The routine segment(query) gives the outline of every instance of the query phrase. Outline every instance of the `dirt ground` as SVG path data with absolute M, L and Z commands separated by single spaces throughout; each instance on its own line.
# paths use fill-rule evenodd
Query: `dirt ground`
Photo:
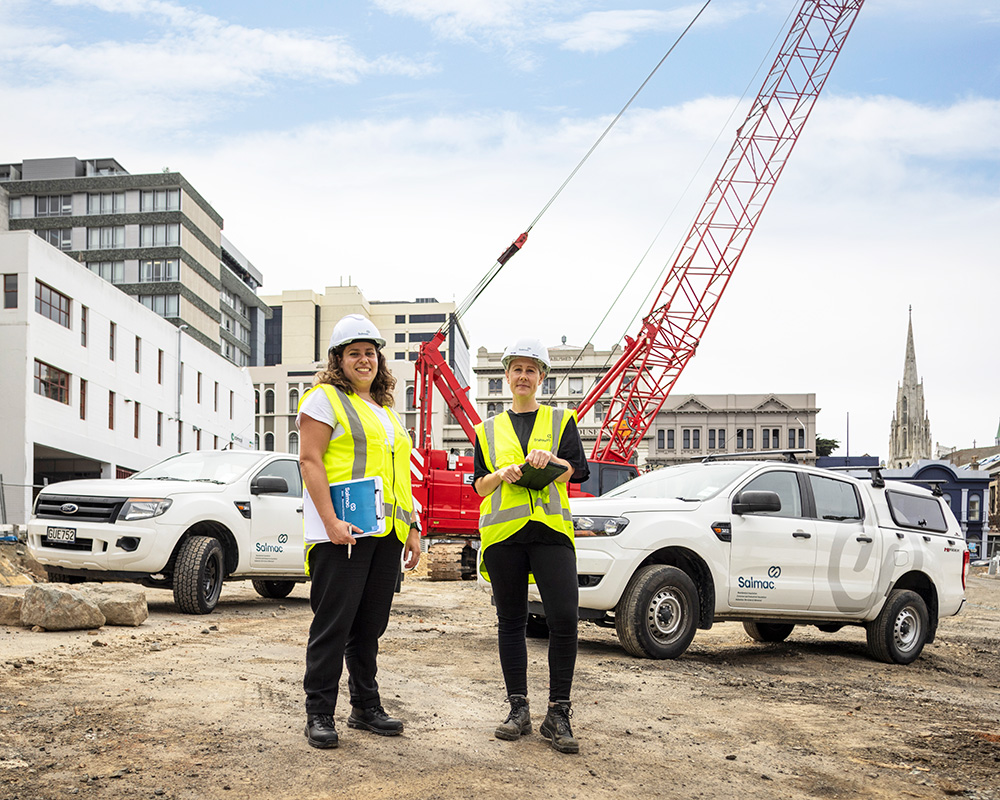
M 613 631 L 582 624 L 574 694 L 574 730 L 582 746 L 579 756 L 558 755 L 537 733 L 546 698 L 546 641 L 529 640 L 530 676 L 535 732 L 516 743 L 496 741 L 491 732 L 505 714 L 504 692 L 496 655 L 494 612 L 487 596 L 472 583 L 441 583 L 409 575 L 398 595 L 379 661 L 384 706 L 407 723 L 401 738 L 382 738 L 346 728 L 347 707 L 337 713 L 340 749 L 320 751 L 306 745 L 301 678 L 310 613 L 304 585 L 283 601 L 260 599 L 248 583 L 227 584 L 216 613 L 202 618 L 177 614 L 166 591 L 148 590 L 150 617 L 140 628 L 105 628 L 97 632 L 38 633 L 0 626 L 0 799 L 9 800 L 164 798 L 214 799 L 359 798 L 374 800 L 455 800 L 467 798 L 822 798 L 1000 798 L 1000 581 L 978 572 L 970 578 L 967 607 L 959 616 L 942 620 L 937 641 L 910 667 L 890 666 L 869 659 L 862 629 L 846 628 L 834 635 L 798 628 L 783 645 L 753 644 L 735 622 L 700 631 L 682 659 L 661 662 L 633 659 L 619 647 Z

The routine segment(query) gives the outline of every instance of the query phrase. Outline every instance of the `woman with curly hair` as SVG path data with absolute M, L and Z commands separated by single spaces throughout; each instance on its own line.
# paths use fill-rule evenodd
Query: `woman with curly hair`
M 305 490 L 304 509 L 306 571 L 311 575 L 310 601 L 314 614 L 307 647 L 304 683 L 307 718 L 305 734 L 309 744 L 320 749 L 338 747 L 339 739 L 334 720 L 340 678 L 346 660 L 352 709 L 347 726 L 390 737 L 402 733 L 403 721 L 389 717 L 382 707 L 376 678 L 378 642 L 386 628 L 399 573 L 401 554 L 405 552 L 405 566 L 415 567 L 420 557 L 419 529 L 411 518 L 413 507 L 410 478 L 410 437 L 392 406 L 395 383 L 382 352 L 385 342 L 374 325 L 363 316 L 347 315 L 336 324 L 330 342 L 327 367 L 316 375 L 316 385 L 302 398 L 297 419 L 300 436 L 300 463 Z M 330 494 L 331 484 L 377 476 L 381 478 L 385 513 L 385 533 L 360 537 L 361 529 L 337 517 Z

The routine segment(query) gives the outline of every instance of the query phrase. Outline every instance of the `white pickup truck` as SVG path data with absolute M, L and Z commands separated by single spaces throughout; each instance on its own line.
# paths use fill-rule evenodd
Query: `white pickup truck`
M 295 455 L 249 451 L 200 451 L 176 455 L 126 479 L 69 481 L 49 485 L 38 494 L 28 526 L 28 550 L 45 568 L 51 581 L 75 582 L 84 580 L 136 582 L 149 587 L 172 589 L 177 607 L 184 613 L 208 614 L 217 606 L 224 580 L 252 580 L 256 592 L 268 598 L 285 598 L 297 582 L 304 582 L 302 510 L 302 483 Z
M 963 606 L 969 556 L 964 535 L 944 498 L 922 487 L 900 482 L 883 482 L 876 472 L 870 480 L 783 461 L 733 460 L 673 466 L 648 473 L 599 498 L 571 499 L 576 537 L 581 619 L 615 627 L 624 649 L 638 657 L 676 658 L 686 651 L 698 628 L 707 629 L 718 621 L 740 621 L 751 638 L 763 642 L 783 642 L 797 625 L 813 625 L 832 633 L 847 625 L 864 626 L 870 652 L 877 660 L 906 664 L 917 658 L 925 644 L 934 640 L 939 618 L 957 614 Z M 541 625 L 543 612 L 536 589 L 532 588 L 529 627 Z

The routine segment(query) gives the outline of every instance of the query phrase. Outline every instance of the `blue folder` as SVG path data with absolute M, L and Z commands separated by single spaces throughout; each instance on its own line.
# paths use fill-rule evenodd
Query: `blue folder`
M 351 523 L 361 529 L 362 533 L 354 533 L 355 537 L 363 535 L 381 534 L 386 531 L 382 481 L 380 476 L 330 484 L 331 499 L 338 518 Z

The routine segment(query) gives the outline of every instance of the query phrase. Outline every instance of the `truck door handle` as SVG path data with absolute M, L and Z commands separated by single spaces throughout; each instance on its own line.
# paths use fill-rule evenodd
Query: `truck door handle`
M 793 538 L 806 539 L 811 538 L 811 534 L 801 530 L 799 530 L 792 533 Z
M 863 543 L 872 543 L 873 539 L 868 536 L 862 535 L 858 536 L 856 540 Z
M 300 514 L 303 513 L 303 507 L 298 507 L 295 512 Z
M 931 542 L 931 537 L 926 535 L 923 535 L 922 537 L 925 542 Z

